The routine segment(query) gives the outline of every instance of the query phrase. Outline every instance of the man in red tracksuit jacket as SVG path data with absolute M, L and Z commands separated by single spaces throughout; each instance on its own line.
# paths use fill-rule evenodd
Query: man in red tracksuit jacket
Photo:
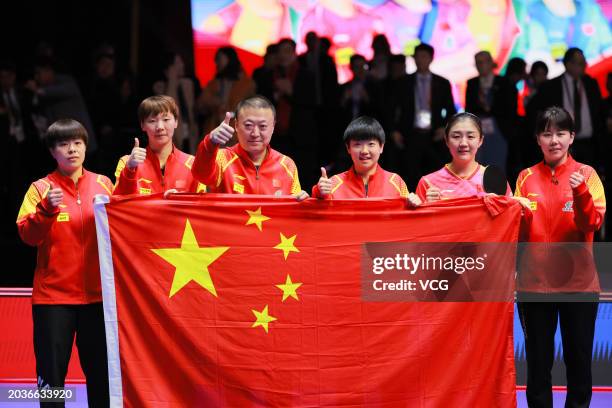
M 148 139 L 147 149 L 141 148 L 136 137 L 134 148 L 129 156 L 124 156 L 119 160 L 115 174 L 116 180 L 114 195 L 138 194 L 145 195 L 157 193 L 186 192 L 204 192 L 207 188 L 192 177 L 191 170 L 194 157 L 179 150 L 173 143 L 174 132 L 178 125 L 179 112 L 178 107 L 173 98 L 163 95 L 157 95 L 144 99 L 137 110 L 142 130 L 146 132 Z
M 347 150 L 353 162 L 353 166 L 347 171 L 332 177 L 328 178 L 325 168 L 321 168 L 322 175 L 317 185 L 313 186 L 312 193 L 313 197 L 325 199 L 343 199 L 377 197 L 392 198 L 406 198 L 411 205 L 416 206 L 420 204 L 420 200 L 413 193 L 409 194 L 406 184 L 399 175 L 384 170 L 378 165 L 378 161 L 383 151 L 385 140 L 385 134 L 383 128 L 376 119 L 364 115 L 353 120 L 348 126 L 343 135 Z
M 293 195 L 300 201 L 308 197 L 308 194 L 301 189 L 296 166 L 292 159 L 269 147 L 275 124 L 275 109 L 267 99 L 261 96 L 256 96 L 241 101 L 236 108 L 236 130 L 238 145 L 220 149 L 232 139 L 234 130 L 230 125 L 231 113 L 227 113 L 223 122 L 202 140 L 198 148 L 192 168 L 192 173 L 195 179 L 206 184 L 209 192 L 236 194 L 258 194 L 279 196 L 284 195 Z

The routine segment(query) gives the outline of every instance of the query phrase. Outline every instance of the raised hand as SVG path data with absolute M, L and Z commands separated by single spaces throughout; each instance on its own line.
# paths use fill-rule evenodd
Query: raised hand
M 142 163 L 143 163 L 146 158 L 146 149 L 139 147 L 139 138 L 134 138 L 134 146 L 129 156 L 126 164 L 129 169 L 133 170 L 137 167 Z
M 332 193 L 332 181 L 328 178 L 325 167 L 321 167 L 321 176 L 317 184 L 320 194 L 324 197 Z
M 579 171 L 576 171 L 571 174 L 569 178 L 569 183 L 572 189 L 574 189 L 581 185 L 581 184 L 585 182 L 585 178 L 583 174 Z
M 427 179 L 424 179 L 426 184 L 427 184 L 426 197 L 426 201 L 429 202 L 438 201 L 442 199 L 442 197 L 441 190 L 437 187 L 431 185 Z
M 234 129 L 230 125 L 230 121 L 232 118 L 232 112 L 226 112 L 225 118 L 221 124 L 210 133 L 210 138 L 213 143 L 217 145 L 225 145 L 232 137 L 234 133 Z
M 57 188 L 51 183 L 50 189 L 48 193 L 47 194 L 46 198 L 48 205 L 51 209 L 55 209 L 62 203 L 63 199 L 63 192 L 61 188 Z

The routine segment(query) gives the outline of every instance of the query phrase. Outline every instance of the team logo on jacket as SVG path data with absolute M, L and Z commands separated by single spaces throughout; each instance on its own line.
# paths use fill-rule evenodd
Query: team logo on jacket
M 573 212 L 573 201 L 567 201 L 564 205 L 563 209 L 561 210 L 564 212 Z
M 244 194 L 244 185 L 240 184 L 239 185 L 236 181 L 233 185 L 233 191 L 240 194 Z
M 69 213 L 67 212 L 61 212 L 58 214 L 57 221 L 58 222 L 67 222 L 70 220 Z

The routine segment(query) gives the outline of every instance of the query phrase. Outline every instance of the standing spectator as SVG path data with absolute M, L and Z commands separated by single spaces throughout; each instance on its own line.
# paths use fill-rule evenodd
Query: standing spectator
M 64 387 L 68 366 L 75 337 L 81 365 L 86 378 L 89 407 L 109 407 L 109 391 L 105 331 L 96 233 L 93 209 L 93 199 L 96 194 L 112 194 L 112 184 L 108 178 L 85 170 L 83 166 L 88 139 L 86 130 L 77 120 L 63 119 L 53 123 L 46 133 L 46 143 L 57 164 L 56 170 L 47 176 L 32 183 L 24 198 L 17 220 L 19 234 L 24 242 L 38 248 L 37 264 L 34 277 L 32 300 L 33 335 L 38 388 Z
M 543 84 L 547 81 L 548 71 L 548 66 L 542 61 L 537 61 L 532 64 L 526 83 L 526 88 L 527 92 L 524 99 L 525 113 L 526 113 L 524 130 L 519 138 L 521 139 L 521 153 L 524 165 L 528 166 L 537 163 L 540 159 L 541 155 L 541 151 L 533 136 L 533 129 L 536 127 L 534 122 L 535 118 L 530 112 L 532 111 L 532 103 Z
M 178 127 L 176 133 L 176 144 L 183 150 L 190 152 L 194 151 L 199 140 L 199 131 L 195 117 L 195 107 L 196 93 L 199 92 L 194 81 L 190 77 L 186 76 L 184 61 L 180 54 L 169 52 L 164 55 L 162 65 L 163 79 L 156 81 L 153 85 L 153 92 L 158 95 L 167 95 L 173 98 L 178 104 L 181 114 Z
M 299 63 L 308 69 L 314 77 L 315 89 L 316 120 L 317 124 L 318 149 L 317 156 L 320 160 L 319 165 L 324 165 L 333 162 L 335 158 L 335 152 L 339 145 L 337 115 L 339 92 L 338 80 L 336 66 L 332 58 L 328 55 L 329 47 L 324 46 L 325 42 L 313 32 L 308 32 L 305 41 L 308 47 L 307 52 L 299 56 Z
M 40 110 L 47 124 L 63 118 L 73 118 L 82 124 L 88 132 L 88 154 L 95 153 L 97 145 L 92 122 L 81 92 L 75 80 L 71 76 L 57 72 L 54 59 L 42 57 L 35 62 L 34 69 L 34 79 L 26 82 L 25 87 L 34 94 L 33 105 Z M 42 123 L 38 123 L 39 129 L 46 127 Z
M 560 106 L 572 114 L 576 130 L 575 139 L 572 146 L 572 154 L 575 159 L 586 164 L 597 167 L 602 164 L 603 158 L 599 153 L 604 144 L 601 138 L 603 134 L 603 121 L 601 113 L 602 100 L 600 91 L 596 81 L 586 73 L 586 61 L 582 51 L 577 48 L 569 48 L 564 56 L 563 61 L 566 72 L 544 84 L 530 103 L 531 116 L 536 117 L 538 113 L 552 106 Z
M 240 62 L 237 53 L 233 47 L 222 47 L 217 50 L 215 57 L 216 72 L 215 78 L 208 83 L 198 99 L 199 110 L 207 117 L 204 127 L 204 133 L 206 134 L 213 130 L 224 119 L 226 111 L 231 111 L 232 107 L 236 106 L 239 101 L 255 94 L 255 82 L 246 75 Z
M 515 57 L 509 60 L 506 68 L 505 77 L 516 92 L 516 107 L 517 105 L 515 128 L 513 131 L 513 136 L 508 139 L 508 150 L 507 171 L 508 179 L 514 182 L 518 174 L 522 167 L 523 158 L 521 154 L 521 146 L 523 137 L 528 134 L 526 127 L 526 121 L 524 99 L 527 89 L 524 82 L 527 78 L 526 63 L 522 58 Z
M 402 169 L 401 173 L 410 188 L 414 188 L 422 175 L 432 172 L 449 160 L 448 150 L 444 144 L 444 130 L 447 120 L 456 113 L 450 82 L 445 78 L 430 72 L 430 66 L 434 57 L 434 48 L 428 44 L 422 43 L 415 48 L 414 57 L 417 71 L 409 76 L 404 91 L 406 96 L 401 113 L 399 124 L 394 130 L 392 137 L 402 153 Z
M 257 68 L 253 71 L 252 78 L 256 84 L 256 93 L 265 97 L 269 100 L 273 100 L 274 96 L 273 77 L 274 72 L 278 63 L 278 44 L 271 44 L 266 47 L 266 52 L 264 56 L 264 62 L 262 66 Z
M 51 168 L 49 163 L 49 169 L 37 168 L 48 162 L 41 157 L 44 150 L 38 139 L 31 117 L 32 109 L 32 93 L 17 84 L 16 75 L 16 65 L 11 61 L 1 61 L 0 66 L 0 148 L 1 160 L 5 167 L 5 174 L 0 185 L 2 215 L 12 214 L 2 219 L 8 222 L 18 210 L 22 199 L 32 177 L 40 177 L 41 171 L 47 171 Z M 15 228 L 12 224 L 5 226 L 3 222 L 2 231 L 12 236 Z M 24 166 L 25 161 L 32 162 L 32 166 Z
M 94 71 L 87 97 L 94 129 L 98 138 L 99 150 L 96 158 L 98 170 L 104 174 L 112 174 L 114 160 L 121 154 L 123 145 L 118 133 L 118 121 L 121 115 L 120 89 L 116 74 L 116 63 L 113 47 L 103 46 L 94 53 Z
M 479 161 L 486 165 L 493 164 L 505 170 L 507 165 L 508 147 L 508 140 L 513 136 L 513 132 L 516 121 L 517 101 L 516 91 L 506 79 L 494 74 L 493 70 L 496 65 L 488 51 L 481 51 L 475 54 L 475 63 L 479 76 L 468 80 L 466 92 L 466 110 L 478 116 L 482 122 L 482 126 L 485 137 L 483 146 L 479 151 Z
M 303 181 L 305 186 L 312 186 L 317 179 L 318 160 L 317 156 L 318 142 L 318 132 L 316 120 L 316 102 L 315 79 L 313 74 L 310 70 L 299 63 L 296 53 L 296 43 L 291 39 L 286 38 L 279 41 L 279 63 L 273 75 L 274 99 L 277 111 L 275 144 L 281 152 L 292 155 L 301 171 Z

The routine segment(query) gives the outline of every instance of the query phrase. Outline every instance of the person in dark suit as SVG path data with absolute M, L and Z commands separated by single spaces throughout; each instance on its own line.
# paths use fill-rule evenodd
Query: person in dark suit
M 571 113 L 575 123 L 576 131 L 575 139 L 571 149 L 571 153 L 575 160 L 599 168 L 605 159 L 599 156 L 598 152 L 604 152 L 602 136 L 604 132 L 602 113 L 602 98 L 597 82 L 591 77 L 585 73 L 586 67 L 586 62 L 583 52 L 578 48 L 569 48 L 564 55 L 563 61 L 565 68 L 565 73 L 544 83 L 530 104 L 528 113 L 531 118 L 535 118 L 539 112 L 553 106 L 561 106 Z
M 410 188 L 414 189 L 421 176 L 437 169 L 450 159 L 447 148 L 444 143 L 444 128 L 448 119 L 456 113 L 450 82 L 446 79 L 431 72 L 430 67 L 434 57 L 434 49 L 430 44 L 421 43 L 416 48 L 413 56 L 418 71 L 408 76 L 405 87 L 404 98 L 397 120 L 392 120 L 393 128 L 391 135 L 396 146 L 400 152 L 401 162 L 400 173 Z
M 516 123 L 517 101 L 517 89 L 505 78 L 494 74 L 495 63 L 489 51 L 481 51 L 475 54 L 475 64 L 479 75 L 469 80 L 467 84 L 465 109 L 481 118 L 485 136 L 483 145 L 479 151 L 478 161 L 486 165 L 493 164 L 505 170 L 507 165 L 508 147 L 508 142 L 514 135 L 514 127 Z

